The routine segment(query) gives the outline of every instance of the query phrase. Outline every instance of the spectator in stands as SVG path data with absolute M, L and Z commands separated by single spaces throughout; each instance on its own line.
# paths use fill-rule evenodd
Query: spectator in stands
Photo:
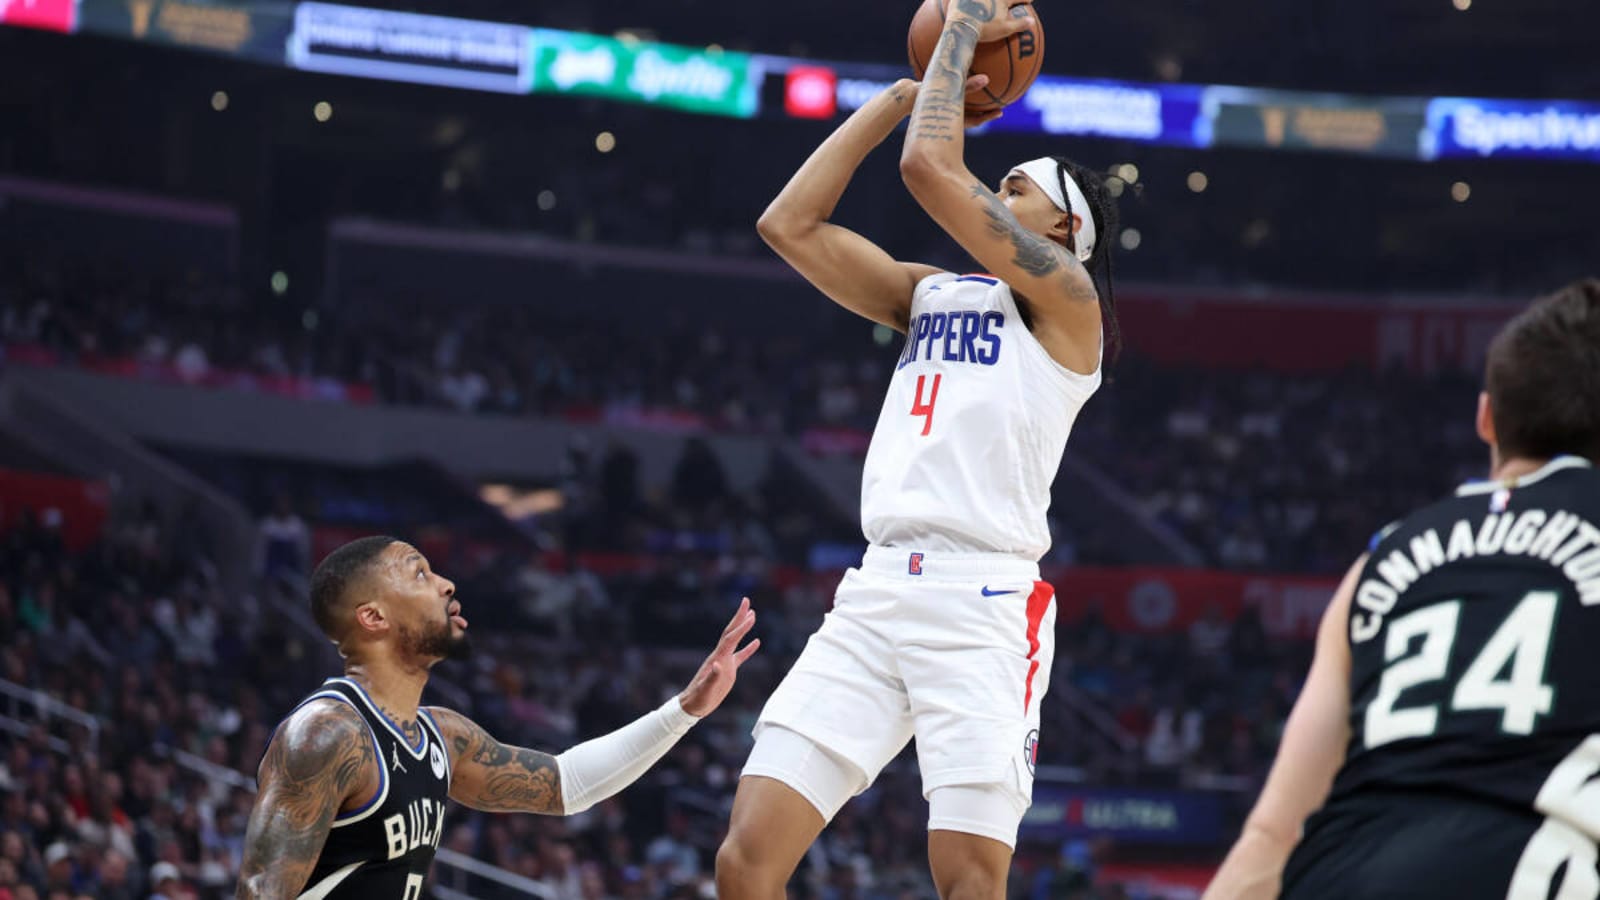
M 283 574 L 303 579 L 308 571 L 310 560 L 310 532 L 306 522 L 295 510 L 292 498 L 286 493 L 280 493 L 274 499 L 272 508 L 259 524 L 258 569 L 261 575 L 268 578 Z

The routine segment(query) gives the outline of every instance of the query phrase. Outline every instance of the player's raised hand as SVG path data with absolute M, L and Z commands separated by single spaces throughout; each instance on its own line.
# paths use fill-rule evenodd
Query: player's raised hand
M 725 629 L 717 645 L 701 666 L 689 684 L 678 697 L 684 711 L 697 717 L 706 715 L 715 710 L 727 696 L 736 681 L 738 668 L 756 652 L 760 645 L 758 638 L 742 648 L 738 645 L 754 626 L 756 617 L 748 598 L 743 598 L 739 608 Z
M 1003 109 L 997 108 L 982 112 L 975 112 L 969 109 L 964 111 L 964 125 L 968 128 L 975 128 L 999 118 L 1003 113 Z M 964 88 L 967 94 L 980 90 L 988 85 L 990 80 L 988 75 L 980 73 L 969 77 Z

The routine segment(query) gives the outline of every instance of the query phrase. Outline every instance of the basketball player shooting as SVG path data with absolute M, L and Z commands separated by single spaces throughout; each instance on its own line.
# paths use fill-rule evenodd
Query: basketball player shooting
M 1205 894 L 1205 900 L 1356 900 L 1405 897 L 1414 900 L 1595 900 L 1600 897 L 1600 675 L 1593 659 L 1600 639 L 1600 480 L 1593 464 L 1600 456 L 1600 280 L 1589 279 L 1536 302 L 1501 331 L 1490 346 L 1475 426 L 1490 449 L 1490 480 L 1470 483 L 1380 531 L 1349 571 L 1323 616 L 1311 669 L 1289 718 L 1276 760 L 1239 838 Z
M 247 827 L 238 898 L 419 898 L 444 826 L 445 799 L 482 811 L 573 815 L 621 791 L 661 758 L 697 720 L 715 710 L 733 687 L 739 666 L 758 650 L 759 640 L 739 648 L 756 618 L 745 599 L 716 646 L 683 692 L 633 723 L 556 755 L 502 744 L 460 713 L 418 704 L 431 667 L 440 660 L 465 656 L 467 626 L 452 582 L 436 573 L 417 549 L 389 537 L 367 537 L 338 548 L 319 565 L 311 580 L 311 605 L 318 622 L 346 660 L 344 678 L 331 678 L 300 704 L 276 730 L 258 771 L 259 793 Z
M 862 516 L 869 549 L 838 587 L 834 608 L 763 709 L 717 861 L 717 889 L 722 900 L 779 898 L 803 854 L 848 798 L 864 790 L 914 735 L 929 813 L 929 855 L 941 898 L 1001 898 L 1021 818 L 1031 799 L 1040 705 L 1048 683 L 1053 651 L 1054 596 L 1036 565 L 1051 544 L 1046 519 L 1051 487 L 1075 416 L 1101 383 L 1102 320 L 1113 319 L 1108 249 L 1114 238 L 1114 211 L 1102 181 L 1064 158 L 1040 158 L 1011 169 L 993 192 L 968 171 L 963 158 L 964 94 L 985 82 L 966 78 L 975 47 L 1029 27 L 995 0 L 953 1 L 924 82 L 900 81 L 859 109 L 814 152 L 761 217 L 758 231 L 782 257 L 836 303 L 907 335 L 865 462 Z M 901 163 L 904 182 L 931 217 L 991 274 L 959 276 L 927 265 L 896 261 L 867 239 L 829 221 L 858 164 L 910 114 Z M 1103 299 L 1090 272 L 1106 271 L 1107 293 Z

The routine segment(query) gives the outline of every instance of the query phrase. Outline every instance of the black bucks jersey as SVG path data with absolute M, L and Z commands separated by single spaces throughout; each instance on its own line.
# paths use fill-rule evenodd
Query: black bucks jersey
M 1513 900 L 1596 900 L 1600 895 L 1596 842 L 1600 839 L 1600 474 L 1585 460 L 1564 456 L 1519 480 L 1468 484 L 1454 497 L 1424 508 L 1379 534 L 1357 584 L 1347 627 L 1351 650 L 1351 742 L 1326 804 L 1309 822 L 1283 877 L 1285 898 L 1509 898 Z
M 446 745 L 435 721 L 424 711 L 419 715 L 420 745 L 408 742 L 397 727 L 376 707 L 359 684 L 346 678 L 331 678 L 301 704 L 323 698 L 347 703 L 359 712 L 367 724 L 382 770 L 379 791 L 369 802 L 334 819 L 328 838 L 300 900 L 341 900 L 345 898 L 374 898 L 378 900 L 418 900 L 441 837 L 450 780 L 450 764 Z

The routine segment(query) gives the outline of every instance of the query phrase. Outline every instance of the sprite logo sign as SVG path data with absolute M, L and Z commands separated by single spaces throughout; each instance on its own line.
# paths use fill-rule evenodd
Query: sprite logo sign
M 709 52 L 671 45 L 622 41 L 589 34 L 536 30 L 533 42 L 533 91 L 595 95 L 621 100 L 668 106 L 696 112 L 739 117 L 754 116 L 757 104 L 756 90 L 750 74 L 750 59 L 745 53 Z

